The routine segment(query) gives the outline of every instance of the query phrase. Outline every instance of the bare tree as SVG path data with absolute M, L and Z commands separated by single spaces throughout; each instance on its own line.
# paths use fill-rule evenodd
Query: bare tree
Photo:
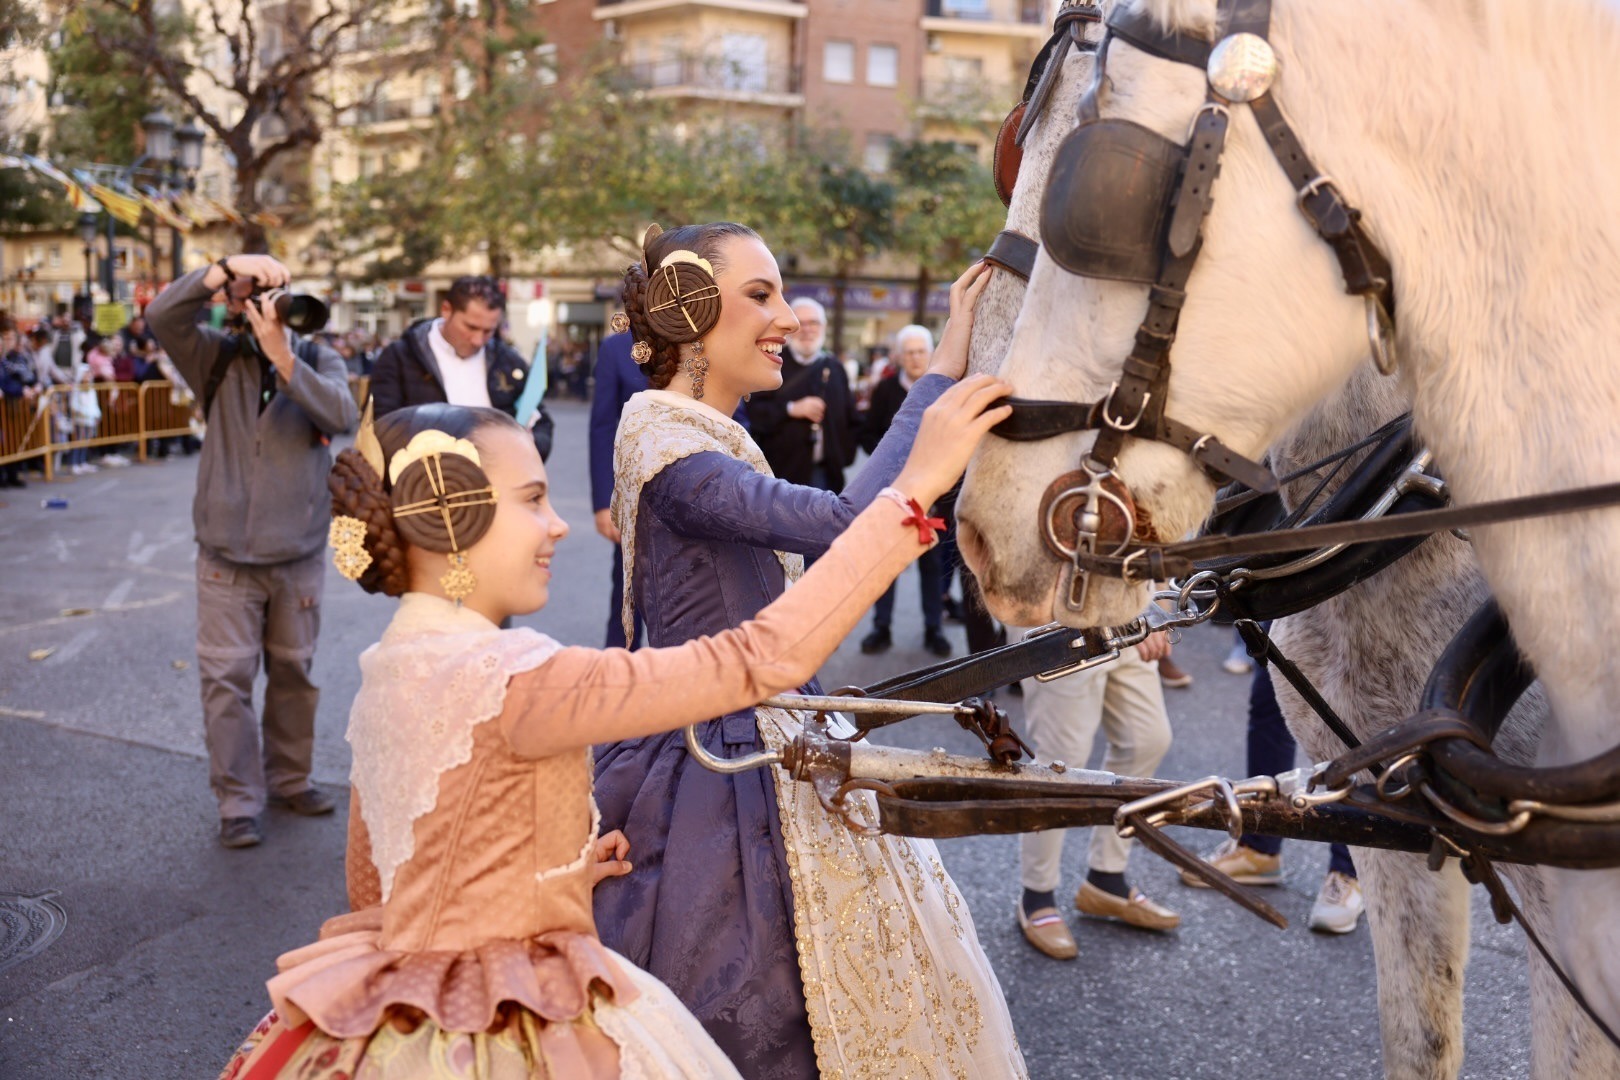
M 338 99 L 327 75 L 340 54 L 364 48 L 386 51 L 390 33 L 407 34 L 412 27 L 383 18 L 395 7 L 395 0 L 292 0 L 276 4 L 253 0 L 201 0 L 193 6 L 191 31 L 178 45 L 165 33 L 155 0 L 78 0 L 79 7 L 116 12 L 118 20 L 87 19 L 86 24 L 97 45 L 108 53 L 131 58 L 221 141 L 234 167 L 235 205 L 245 218 L 240 228 L 243 251 L 262 252 L 268 250 L 261 182 L 280 158 L 318 146 L 331 123 L 345 110 L 366 107 L 375 93 L 375 82 Z M 222 105 L 217 95 L 199 92 L 205 82 L 226 93 Z

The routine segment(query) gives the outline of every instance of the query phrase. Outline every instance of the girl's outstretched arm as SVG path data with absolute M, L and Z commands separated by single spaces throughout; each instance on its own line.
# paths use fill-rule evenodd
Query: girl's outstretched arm
M 898 575 L 928 546 L 919 540 L 919 526 L 907 522 L 911 512 L 885 497 L 864 511 L 801 580 L 755 618 L 734 629 L 669 648 L 643 650 L 567 648 L 539 667 L 512 678 L 500 722 L 512 748 L 525 756 L 544 757 L 577 747 L 664 732 L 743 708 L 808 681 Z

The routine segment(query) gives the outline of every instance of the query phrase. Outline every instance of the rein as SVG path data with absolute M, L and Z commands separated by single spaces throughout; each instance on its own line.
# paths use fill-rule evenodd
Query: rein
M 1620 506 L 1620 481 L 1605 484 L 1431 510 L 1424 510 L 1368 520 L 1320 524 L 1240 536 L 1207 536 L 1166 544 L 1131 545 L 1124 555 L 1077 557 L 1076 564 L 1086 571 L 1107 574 L 1132 582 L 1183 578 L 1198 571 L 1198 560 L 1304 551 L 1324 547 L 1424 536 L 1438 532 Z

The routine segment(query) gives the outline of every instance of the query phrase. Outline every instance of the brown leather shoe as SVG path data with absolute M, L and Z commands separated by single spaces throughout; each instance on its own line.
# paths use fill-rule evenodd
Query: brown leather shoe
M 1183 669 L 1178 666 L 1171 658 L 1167 657 L 1158 661 L 1158 669 L 1162 684 L 1168 688 L 1186 688 L 1192 685 L 1193 677 Z
M 1026 939 L 1041 952 L 1055 959 L 1066 960 L 1075 959 L 1078 954 L 1077 945 L 1061 915 L 1055 907 L 1040 908 L 1032 914 L 1026 915 L 1021 902 L 1016 905 L 1019 925 Z
M 1150 900 L 1133 887 L 1129 899 L 1119 897 L 1084 881 L 1075 897 L 1076 908 L 1084 914 L 1095 917 L 1115 919 L 1140 928 L 1159 931 L 1165 931 L 1177 928 L 1181 921 L 1180 915 Z

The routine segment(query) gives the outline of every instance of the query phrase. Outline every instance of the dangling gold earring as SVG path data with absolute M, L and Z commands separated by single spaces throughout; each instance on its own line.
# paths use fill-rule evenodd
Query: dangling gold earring
M 701 339 L 692 343 L 693 355 L 687 359 L 683 365 L 691 381 L 692 389 L 692 395 L 695 400 L 702 400 L 704 393 L 704 384 L 709 365 L 708 361 L 704 353 L 704 343 Z
M 447 596 L 459 607 L 464 600 L 476 590 L 476 576 L 467 568 L 467 559 L 464 552 L 458 550 L 448 553 L 449 570 L 438 580 Z

